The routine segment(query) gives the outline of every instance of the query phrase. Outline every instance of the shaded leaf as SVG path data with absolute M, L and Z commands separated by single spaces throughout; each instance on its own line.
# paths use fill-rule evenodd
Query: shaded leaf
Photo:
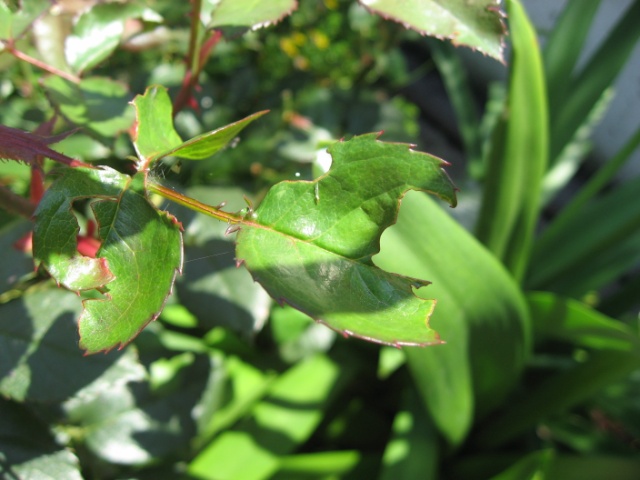
M 542 180 L 547 164 L 549 128 L 544 73 L 535 30 L 520 3 L 515 0 L 508 0 L 508 7 L 513 53 L 509 82 L 509 94 L 503 115 L 492 137 L 489 151 L 483 199 L 476 229 L 478 238 L 505 265 L 518 281 L 523 277 L 528 264 L 530 251 L 539 211 Z
M 435 305 L 435 301 L 416 298 L 412 289 L 427 282 L 391 274 L 376 267 L 370 258 L 379 251 L 380 234 L 396 220 L 400 200 L 407 190 L 418 189 L 430 192 L 455 205 L 454 187 L 442 169 L 443 161 L 431 156 L 413 151 L 406 145 L 379 142 L 376 134 L 366 134 L 348 141 L 335 143 L 328 149 L 333 159 L 331 170 L 316 181 L 283 182 L 273 187 L 250 219 L 246 219 L 237 238 L 237 257 L 274 298 L 291 305 L 341 333 L 391 345 L 422 345 L 440 343 L 437 334 L 428 327 L 428 319 Z
M 33 293 L 29 292 L 20 298 L 0 306 L 0 350 L 2 357 L 0 364 L 0 394 L 21 401 L 56 402 L 61 401 L 92 385 L 97 385 L 107 389 L 120 382 L 140 378 L 141 368 L 131 351 L 109 355 L 84 358 L 77 346 L 77 328 L 76 319 L 81 309 L 80 301 L 76 294 L 58 289 L 49 289 Z
M 194 358 L 191 364 L 180 370 L 172 380 L 175 384 L 169 392 L 153 392 L 147 382 L 137 382 L 121 383 L 110 388 L 96 388 L 65 403 L 63 407 L 69 422 L 83 434 L 87 447 L 101 459 L 117 464 L 132 465 L 145 464 L 175 452 L 185 454 L 189 439 L 195 434 L 195 424 L 191 415 L 192 409 L 200 397 L 210 372 L 208 359 L 202 355 Z
M 52 275 L 58 282 L 73 290 L 99 289 L 105 295 L 99 299 L 89 299 L 84 302 L 85 309 L 80 320 L 81 347 L 90 353 L 124 346 L 149 322 L 158 316 L 171 289 L 177 272 L 181 269 L 182 261 L 181 233 L 174 217 L 159 211 L 147 200 L 144 191 L 145 174 L 140 173 L 133 177 L 121 174 L 107 167 L 96 169 L 70 169 L 60 176 L 46 192 L 36 211 L 36 224 L 34 230 L 34 256 Z M 98 198 L 91 206 L 99 226 L 99 234 L 102 244 L 96 258 L 82 257 L 76 250 L 77 223 L 71 210 L 74 200 Z
M 406 27 L 417 31 L 422 34 L 450 40 L 456 45 L 465 45 L 497 59 L 502 61 L 503 49 L 502 37 L 505 32 L 498 0 L 449 0 L 445 2 L 438 0 L 359 0 L 360 3 L 373 12 L 400 23 Z
M 509 409 L 501 412 L 479 430 L 474 440 L 486 447 L 498 446 L 524 432 L 546 416 L 579 404 L 610 384 L 640 367 L 640 342 L 637 335 L 620 323 L 586 307 L 579 302 L 565 299 L 549 293 L 535 293 L 528 297 L 534 327 L 553 338 L 565 341 L 578 347 L 587 348 L 585 358 L 552 375 L 548 374 L 535 388 L 528 388 L 526 394 L 512 400 Z
M 50 76 L 44 79 L 43 83 L 53 104 L 58 106 L 61 114 L 72 123 L 83 127 L 101 140 L 106 143 L 112 142 L 117 134 L 130 128 L 133 122 L 133 112 L 128 105 L 130 95 L 126 86 L 114 80 L 104 77 L 91 77 L 82 79 L 80 83 L 76 84 L 57 76 Z
M 69 450 L 60 448 L 51 436 L 48 426 L 42 423 L 23 406 L 0 398 L 0 475 L 6 479 L 17 479 L 48 480 L 54 478 L 73 480 L 82 480 L 78 458 Z
M 185 209 L 172 209 L 185 225 L 185 269 L 176 286 L 181 303 L 197 317 L 200 326 L 209 329 L 216 326 L 223 326 L 240 334 L 247 339 L 253 338 L 257 331 L 261 330 L 268 316 L 272 301 L 266 292 L 247 275 L 245 271 L 235 268 L 235 246 L 232 238 L 224 234 L 229 225 L 202 214 L 193 215 L 193 211 Z M 186 195 L 214 206 L 226 201 L 226 207 L 231 211 L 237 211 L 246 206 L 241 189 L 223 189 L 207 187 L 194 187 L 187 190 Z

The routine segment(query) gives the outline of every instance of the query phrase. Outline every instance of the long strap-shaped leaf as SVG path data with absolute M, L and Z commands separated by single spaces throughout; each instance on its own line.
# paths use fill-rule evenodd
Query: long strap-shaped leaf
M 521 279 L 526 269 L 532 236 L 538 215 L 541 181 L 547 164 L 548 126 L 546 95 L 542 62 L 534 28 L 529 21 L 523 8 L 517 0 L 509 0 L 508 5 L 513 52 L 509 84 L 509 95 L 503 119 L 495 132 L 490 153 L 483 202 L 477 226 L 477 236 L 507 267 L 517 279 Z

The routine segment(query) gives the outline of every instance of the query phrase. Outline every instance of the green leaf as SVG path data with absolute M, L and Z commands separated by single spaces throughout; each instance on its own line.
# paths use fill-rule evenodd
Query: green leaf
M 21 6 L 17 9 L 13 9 L 8 5 L 18 3 L 16 2 L 7 2 L 4 0 L 0 0 L 0 39 L 6 40 L 19 38 L 26 29 L 30 27 L 35 20 L 51 7 L 51 3 L 47 0 L 34 0 L 26 2 L 19 2 Z M 0 52 L 3 48 L 0 44 Z
M 475 441 L 484 447 L 491 448 L 510 440 L 522 433 L 547 416 L 579 404 L 610 384 L 640 367 L 640 341 L 635 334 L 622 324 L 588 308 L 579 302 L 565 299 L 549 293 L 535 293 L 528 297 L 534 328 L 544 335 L 579 347 L 588 349 L 583 359 L 552 375 L 548 375 L 534 388 L 529 388 L 526 393 L 511 401 L 509 409 L 501 412 L 478 431 Z
M 423 35 L 449 39 L 456 45 L 464 45 L 477 50 L 498 60 L 503 61 L 503 47 L 502 38 L 505 32 L 498 0 L 449 0 L 445 2 L 438 0 L 359 0 L 360 3 L 373 12 L 402 24 L 406 27 L 417 31 Z
M 515 0 L 508 0 L 508 6 L 513 52 L 509 83 L 509 95 L 503 118 L 499 123 L 491 142 L 483 200 L 476 230 L 478 239 L 485 244 L 490 251 L 505 264 L 518 281 L 522 278 L 527 267 L 532 240 L 538 217 L 542 179 L 547 163 L 549 130 L 544 74 L 535 31 L 520 3 Z
M 382 237 L 382 252 L 373 259 L 381 267 L 400 274 L 431 279 L 433 284 L 417 293 L 421 296 L 438 299 L 438 305 L 430 322 L 447 344 L 427 349 L 404 349 L 415 384 L 436 426 L 451 445 L 459 445 L 465 438 L 474 421 L 502 405 L 506 396 L 510 394 L 521 374 L 530 351 L 530 326 L 525 300 L 513 280 L 498 261 L 458 223 L 426 195 L 411 191 L 403 200 L 397 224 L 386 231 Z M 497 338 L 506 339 L 496 343 Z
M 57 106 L 64 117 L 75 125 L 83 127 L 108 145 L 118 133 L 128 130 L 133 122 L 133 113 L 128 104 L 130 97 L 127 87 L 123 84 L 105 77 L 91 77 L 83 79 L 78 85 L 57 76 L 50 76 L 44 79 L 43 83 L 53 104 Z
M 210 157 L 225 147 L 250 123 L 264 115 L 267 111 L 258 112 L 243 119 L 220 128 L 197 136 L 184 143 L 174 128 L 172 116 L 172 106 L 166 88 L 159 86 L 152 86 L 147 88 L 144 95 L 137 95 L 133 102 L 137 115 L 137 125 L 134 144 L 140 160 L 140 165 L 147 165 L 166 156 L 173 156 L 193 160 L 200 160 Z
M 0 307 L 0 349 L 3 353 L 3 360 L 0 365 L 0 394 L 16 400 L 38 402 L 59 402 L 92 385 L 98 384 L 104 388 L 110 388 L 113 384 L 131 379 L 139 379 L 144 372 L 129 350 L 109 355 L 84 358 L 77 346 L 77 329 L 76 318 L 80 314 L 81 306 L 77 295 L 60 289 L 48 289 L 29 293 Z
M 235 429 L 224 432 L 213 440 L 189 465 L 188 472 L 198 478 L 219 480 L 241 478 L 249 480 L 265 479 L 275 472 L 279 463 L 278 456 L 292 453 L 300 445 L 309 438 L 322 419 L 331 399 L 336 395 L 337 385 L 344 387 L 353 375 L 353 368 L 339 368 L 337 364 L 324 355 L 317 355 L 297 364 L 278 377 L 271 385 L 265 398 L 254 406 L 249 417 L 239 424 Z
M 78 433 L 83 436 L 86 447 L 102 459 L 112 463 L 128 465 L 136 465 L 145 464 L 175 452 L 186 455 L 189 439 L 195 434 L 195 424 L 191 412 L 202 392 L 210 374 L 208 357 L 204 356 L 196 356 L 191 364 L 180 370 L 175 378 L 172 391 L 158 393 L 151 390 L 147 382 L 122 382 L 109 388 L 96 388 L 75 397 L 64 404 L 63 409 L 67 416 L 67 422 L 73 424 Z
M 36 224 L 34 230 L 34 256 L 38 264 L 42 264 L 58 282 L 73 290 L 98 289 L 105 294 L 103 298 L 86 300 L 80 322 L 81 347 L 92 353 L 123 346 L 134 338 L 145 325 L 158 316 L 171 289 L 177 272 L 181 269 L 182 261 L 181 233 L 174 217 L 159 211 L 149 202 L 144 193 L 145 174 L 141 173 L 133 177 L 121 174 L 107 167 L 96 169 L 77 168 L 65 170 L 46 192 L 36 211 Z M 71 210 L 73 202 L 82 199 L 98 197 L 91 206 L 99 226 L 99 233 L 102 244 L 96 259 L 82 256 L 76 250 L 77 223 Z
M 17 479 L 48 480 L 54 478 L 73 480 L 82 480 L 78 458 L 69 450 L 60 448 L 51 436 L 49 427 L 40 421 L 23 406 L 0 398 L 0 473 L 4 479 Z
M 220 0 L 214 8 L 209 22 L 206 28 L 233 27 L 245 27 L 253 29 L 261 28 L 276 23 L 288 15 L 297 8 L 297 0 Z
M 95 66 L 109 56 L 116 48 L 120 42 L 125 29 L 125 24 L 127 20 L 141 17 L 144 13 L 146 8 L 141 4 L 127 2 L 123 4 L 101 4 L 95 5 L 81 15 L 73 27 L 72 33 L 66 38 L 65 52 L 68 63 L 78 73 Z
M 330 171 L 315 181 L 282 182 L 271 189 L 258 209 L 243 224 L 237 239 L 237 257 L 272 296 L 281 302 L 288 303 L 320 322 L 344 334 L 393 345 L 422 345 L 440 343 L 437 334 L 428 327 L 428 319 L 435 305 L 435 301 L 416 298 L 412 289 L 427 282 L 390 274 L 376 267 L 370 258 L 379 251 L 380 234 L 396 220 L 400 200 L 407 190 L 418 189 L 431 192 L 455 205 L 454 187 L 442 169 L 444 162 L 434 157 L 413 151 L 406 145 L 379 142 L 376 134 L 367 134 L 334 144 L 328 149 L 334 161 Z

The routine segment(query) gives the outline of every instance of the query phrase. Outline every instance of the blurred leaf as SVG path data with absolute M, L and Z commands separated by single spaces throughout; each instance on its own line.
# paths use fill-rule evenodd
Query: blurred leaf
M 563 9 L 548 38 L 544 48 L 544 60 L 550 108 L 552 118 L 557 112 L 557 107 L 563 104 L 563 98 L 569 90 L 571 83 L 566 81 L 571 77 L 578 62 L 584 50 L 586 39 L 596 13 L 601 2 L 600 0 L 585 1 L 581 0 L 570 0 Z
M 463 441 L 474 419 L 481 418 L 502 403 L 519 377 L 530 350 L 530 325 L 523 297 L 503 267 L 464 229 L 425 195 L 410 192 L 403 200 L 397 224 L 383 234 L 381 253 L 373 259 L 380 267 L 406 275 L 430 278 L 434 284 L 420 291 L 418 295 L 439 300 L 431 321 L 446 344 L 424 349 L 410 348 L 404 350 L 414 380 L 421 396 L 437 427 L 451 444 L 458 445 Z M 496 343 L 496 338 L 509 339 Z
M 430 192 L 455 205 L 454 189 L 441 167 L 444 162 L 434 157 L 412 151 L 407 145 L 384 143 L 376 140 L 377 134 L 368 134 L 331 145 L 329 151 L 333 159 L 331 170 L 316 181 L 282 182 L 271 189 L 257 210 L 244 221 L 237 237 L 237 257 L 275 300 L 291 305 L 339 332 L 376 342 L 397 345 L 425 345 L 439 342 L 437 334 L 426 325 L 435 303 L 417 298 L 412 291 L 412 287 L 423 286 L 426 282 L 387 273 L 375 267 L 370 259 L 379 249 L 379 239 L 382 232 L 394 222 L 402 196 L 410 189 L 419 189 Z
M 19 8 L 13 8 L 9 6 L 17 2 L 8 2 L 5 0 L 0 0 L 0 39 L 4 40 L 11 39 L 16 39 L 21 36 L 26 29 L 30 27 L 37 17 L 41 15 L 52 6 L 49 0 L 33 0 L 26 2 L 20 2 Z M 0 45 L 0 51 L 2 51 L 2 45 Z
M 332 361 L 321 354 L 295 365 L 281 375 L 272 383 L 267 396 L 253 408 L 251 417 L 242 422 L 234 429 L 223 433 L 205 448 L 190 464 L 188 472 L 200 478 L 219 480 L 241 478 L 248 480 L 269 478 L 278 468 L 278 456 L 289 454 L 310 436 L 322 419 L 329 402 L 336 394 L 336 389 L 344 386 L 349 369 L 341 369 Z
M 75 23 L 71 34 L 66 39 L 65 53 L 68 63 L 78 73 L 95 66 L 110 56 L 121 41 L 125 28 L 125 21 L 141 17 L 147 8 L 141 3 L 124 2 L 126 3 L 119 3 L 96 4 L 82 14 Z
M 497 475 L 491 477 L 491 480 L 533 480 L 546 479 L 548 469 L 554 458 L 552 450 L 546 450 L 532 453 L 524 457 L 504 471 Z
M 502 62 L 503 48 L 502 37 L 505 33 L 498 1 L 494 0 L 450 0 L 443 2 L 436 0 L 359 0 L 360 3 L 373 12 L 382 16 L 400 23 L 407 28 L 417 30 L 420 34 L 449 39 L 456 45 L 464 45 L 477 50 Z
M 640 186 L 640 178 L 635 178 L 582 205 L 579 209 L 573 207 L 571 215 L 563 216 L 562 221 L 554 226 L 539 239 L 532 253 L 532 266 L 527 283 L 528 287 L 534 289 L 547 289 L 574 296 L 581 295 L 590 289 L 601 288 L 640 261 L 640 252 L 637 247 L 640 236 L 640 205 L 637 201 L 637 193 Z
M 2 303 L 2 294 L 13 288 L 16 283 L 24 276 L 33 273 L 33 262 L 31 256 L 15 247 L 15 243 L 28 234 L 31 230 L 32 224 L 25 220 L 18 220 L 9 223 L 0 228 L 0 251 L 5 253 L 3 260 L 0 264 L 0 303 Z
M 80 303 L 76 294 L 58 289 L 49 289 L 26 294 L 20 298 L 0 306 L 0 350 L 4 359 L 0 364 L 0 391 L 3 395 L 20 401 L 57 402 L 66 399 L 82 389 L 99 386 L 109 388 L 118 383 L 140 378 L 140 367 L 129 349 L 122 353 L 113 353 L 108 356 L 83 357 L 82 353 L 77 347 L 77 327 L 75 319 L 79 314 Z
M 303 480 L 337 478 L 353 478 L 350 474 L 356 470 L 362 456 L 360 452 L 352 450 L 342 450 L 338 451 L 332 451 L 302 454 L 280 457 L 279 471 L 272 478 L 272 480 Z
M 57 106 L 64 117 L 72 123 L 85 128 L 102 141 L 108 144 L 113 142 L 113 138 L 119 133 L 128 130 L 133 122 L 133 111 L 129 107 L 130 95 L 126 86 L 112 79 L 104 77 L 92 77 L 84 78 L 78 85 L 57 76 L 49 76 L 43 80 L 43 84 L 53 104 Z
M 222 326 L 238 333 L 246 339 L 253 338 L 257 332 L 261 330 L 268 316 L 272 301 L 266 292 L 242 269 L 237 268 L 234 257 L 235 247 L 231 237 L 225 233 L 229 225 L 202 214 L 195 214 L 185 208 L 173 208 L 185 227 L 185 265 L 183 274 L 179 279 L 176 285 L 178 295 L 182 304 L 197 317 L 200 326 L 206 329 Z M 215 205 L 225 202 L 226 208 L 236 212 L 246 206 L 241 188 L 214 188 L 202 186 L 195 186 L 186 191 L 187 195 L 209 205 Z
M 48 480 L 55 478 L 73 480 L 82 480 L 78 458 L 71 451 L 59 447 L 50 435 L 50 431 L 47 425 L 42 423 L 23 406 L 0 398 L 0 477 L 9 480 L 17 479 Z
M 586 358 L 552 375 L 548 375 L 537 385 L 528 387 L 526 393 L 511 401 L 509 409 L 502 412 L 481 428 L 474 440 L 486 448 L 498 446 L 522 433 L 550 414 L 561 411 L 584 401 L 607 385 L 640 368 L 640 342 L 637 336 L 619 323 L 587 308 L 578 302 L 563 299 L 552 294 L 531 294 L 529 298 L 533 326 L 551 337 L 567 341 L 576 346 L 589 348 Z
M 568 83 L 566 90 L 567 94 L 560 97 L 561 101 L 554 106 L 554 114 L 550 118 L 550 149 L 549 160 L 554 162 L 567 143 L 573 138 L 576 131 L 601 97 L 604 91 L 611 86 L 618 74 L 625 65 L 640 36 L 640 30 L 635 19 L 640 16 L 640 1 L 635 0 L 621 16 L 619 21 L 601 44 L 598 49 L 588 60 L 586 65 L 569 79 L 563 77 L 563 81 Z M 581 13 L 584 8 L 580 7 Z
M 587 478 L 591 480 L 609 480 L 614 473 L 616 480 L 636 480 L 640 474 L 640 461 L 633 457 L 617 457 L 610 455 L 595 455 L 581 456 L 564 454 L 566 455 L 557 455 L 551 463 L 548 472 L 548 480 L 581 480 Z
M 67 422 L 74 426 L 78 434 L 82 435 L 87 447 L 102 459 L 116 464 L 133 465 L 145 464 L 176 452 L 185 453 L 190 439 L 195 434 L 195 425 L 191 415 L 191 409 L 195 406 L 203 391 L 205 383 L 210 375 L 208 358 L 199 355 L 191 365 L 177 370 L 177 377 L 173 379 L 174 384 L 168 392 L 151 392 L 148 384 L 140 382 L 121 383 L 110 388 L 97 388 L 65 403 L 64 410 L 67 415 Z
M 214 3 L 214 7 L 207 28 L 230 27 L 247 27 L 253 29 L 265 27 L 278 22 L 288 15 L 297 8 L 297 0 L 221 0 Z
M 164 212 L 158 211 L 147 199 L 144 192 L 145 173 L 130 177 L 107 167 L 96 169 L 65 169 L 46 192 L 36 211 L 36 224 L 34 230 L 34 256 L 58 282 L 73 290 L 98 289 L 105 292 L 103 298 L 86 300 L 79 325 L 81 347 L 91 353 L 120 348 L 133 339 L 146 324 L 158 316 L 171 290 L 177 273 L 182 268 L 182 238 L 175 218 Z M 77 251 L 78 226 L 71 209 L 73 202 L 87 198 L 100 198 L 91 205 L 99 227 L 101 246 L 96 258 L 81 256 Z
M 409 388 L 404 391 L 402 406 L 396 414 L 393 425 L 393 434 L 386 447 L 383 458 L 383 468 L 379 480 L 388 480 L 416 478 L 438 478 L 438 466 L 439 449 L 437 433 L 432 421 L 428 417 L 416 392 Z
M 529 21 L 523 8 L 517 0 L 508 0 L 508 9 L 513 50 L 509 83 L 509 94 L 502 120 L 497 127 L 492 138 L 486 174 L 483 199 L 476 229 L 477 237 L 512 273 L 518 281 L 522 278 L 527 267 L 532 240 L 538 216 L 542 178 L 547 165 L 548 143 L 548 121 L 544 75 L 535 30 Z

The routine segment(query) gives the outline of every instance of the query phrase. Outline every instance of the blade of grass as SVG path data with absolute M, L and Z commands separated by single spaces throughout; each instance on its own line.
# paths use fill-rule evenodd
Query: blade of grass
M 518 281 L 526 270 L 533 231 L 538 217 L 541 183 L 543 174 L 546 168 L 548 143 L 548 123 L 545 84 L 541 58 L 534 29 L 520 3 L 515 0 L 510 0 L 508 4 L 513 53 L 509 84 L 509 94 L 503 118 L 494 135 L 489 155 L 484 195 L 476 230 L 477 236 L 507 267 Z
M 576 405 L 598 392 L 604 387 L 640 367 L 640 344 L 637 336 L 618 322 L 588 308 L 579 302 L 564 300 L 551 294 L 539 293 L 528 296 L 533 322 L 538 335 L 563 341 L 567 341 L 575 346 L 589 348 L 586 358 L 571 367 L 548 376 L 539 385 L 527 389 L 526 394 L 511 401 L 508 409 L 502 411 L 479 428 L 472 441 L 484 449 L 497 447 L 524 433 L 545 417 Z
M 636 0 L 622 16 L 620 20 L 599 48 L 579 74 L 575 75 L 567 85 L 565 101 L 554 110 L 555 114 L 551 118 L 551 131 L 550 158 L 553 163 L 564 147 L 573 137 L 576 131 L 593 108 L 605 89 L 611 86 L 618 74 L 627 63 L 628 58 L 640 36 L 640 30 L 637 19 L 640 18 L 640 0 Z
M 553 115 L 560 104 L 568 88 L 568 82 L 583 51 L 586 38 L 601 0 L 571 0 L 564 8 L 548 38 L 543 52 L 550 109 Z
M 598 274 L 595 267 L 597 261 L 609 254 L 614 255 L 631 236 L 635 237 L 640 231 L 640 204 L 637 200 L 637 193 L 640 189 L 640 178 L 636 178 L 614 189 L 605 195 L 585 205 L 581 205 L 562 220 L 562 224 L 544 237 L 535 247 L 532 253 L 532 268 L 526 284 L 529 289 L 558 289 L 575 281 L 578 270 L 583 270 L 580 280 L 585 282 L 584 269 L 589 267 L 593 274 Z M 623 267 L 627 268 L 633 264 L 631 257 Z

